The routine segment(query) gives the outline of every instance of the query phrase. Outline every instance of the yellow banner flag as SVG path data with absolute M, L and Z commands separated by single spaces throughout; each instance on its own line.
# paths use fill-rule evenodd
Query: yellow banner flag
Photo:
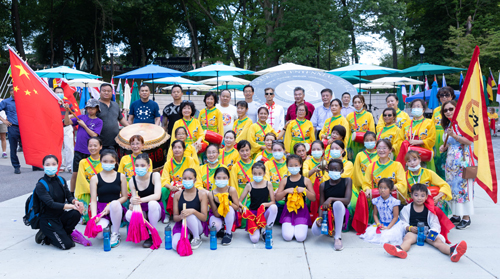
M 464 137 L 473 142 L 474 150 L 473 154 L 477 162 L 478 169 L 476 181 L 487 193 L 496 204 L 497 202 L 497 180 L 490 131 L 488 123 L 487 108 L 483 91 L 484 87 L 479 60 L 479 55 L 480 51 L 478 46 L 476 46 L 467 73 L 457 106 L 453 118 L 453 122 L 457 125 L 460 132 Z

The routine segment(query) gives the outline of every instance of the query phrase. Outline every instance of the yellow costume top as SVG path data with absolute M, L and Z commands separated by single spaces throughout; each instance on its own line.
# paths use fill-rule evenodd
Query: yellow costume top
M 394 183 L 396 189 L 402 194 L 405 199 L 408 199 L 408 194 L 406 176 L 404 169 L 400 163 L 396 161 L 389 160 L 386 164 L 381 164 L 378 160 L 370 164 L 369 164 L 366 170 L 362 188 L 365 192 L 367 189 L 378 188 L 378 182 L 383 178 L 387 178 L 391 179 Z
M 209 109 L 205 108 L 200 111 L 198 119 L 200 123 L 203 130 L 209 130 L 217 133 L 223 136 L 224 132 L 223 127 L 223 116 L 220 110 L 215 107 L 211 108 L 213 109 Z
M 493 119 L 497 119 L 499 118 L 497 113 L 494 113 L 492 114 L 488 112 L 488 117 L 490 122 L 492 118 Z
M 91 178 L 102 171 L 102 167 L 99 159 L 94 161 L 91 157 L 80 160 L 78 172 L 76 182 L 75 193 L 75 197 L 80 200 L 83 194 L 90 194 L 90 190 L 89 183 Z
M 345 156 L 342 160 L 343 164 L 343 171 L 341 175 L 341 178 L 351 178 L 352 180 L 354 171 L 353 163 L 345 158 Z M 326 173 L 325 171 L 324 180 L 321 182 L 329 180 L 330 178 L 327 171 Z
M 223 148 L 219 150 L 219 162 L 227 167 L 227 168 L 230 172 L 232 168 L 235 163 L 240 160 L 240 156 L 238 151 L 234 148 L 231 148 L 230 152 L 225 150 L 227 149 Z
M 280 181 L 284 178 L 289 176 L 290 175 L 286 164 L 286 160 L 281 163 L 278 162 L 274 159 L 270 160 L 265 163 L 266 170 L 266 173 L 264 177 L 264 180 L 269 181 L 272 183 L 274 191 L 275 190 L 277 190 L 279 186 Z
M 128 155 L 123 156 L 121 160 L 119 165 L 118 172 L 126 175 L 127 183 L 128 186 L 128 182 L 135 174 L 135 156 L 134 158 L 132 154 Z M 148 172 L 152 172 L 152 161 L 153 160 L 149 159 L 149 165 Z
M 245 118 L 241 120 L 239 119 L 235 120 L 233 126 L 233 130 L 236 134 L 236 140 L 235 142 L 237 143 L 242 140 L 247 140 L 247 138 L 248 128 L 253 124 L 251 120 L 247 117 L 245 117 Z
M 314 184 L 319 177 L 320 179 L 319 183 L 323 183 L 323 182 L 328 180 L 328 171 L 322 172 L 321 171 L 310 176 L 308 175 L 310 170 L 311 170 L 320 164 L 320 160 L 316 160 L 315 158 L 311 157 L 311 158 L 306 160 L 303 164 L 302 171 L 303 176 L 309 178 L 312 184 L 314 185 Z
M 359 192 L 359 189 L 361 189 L 363 182 L 367 166 L 376 161 L 378 161 L 378 155 L 375 149 L 372 153 L 368 152 L 366 149 L 357 154 L 354 164 L 353 183 L 353 187 L 355 187 Z
M 241 160 L 240 160 L 234 164 L 232 170 L 231 169 L 230 183 L 229 185 L 233 187 L 237 190 L 238 194 L 239 198 L 240 197 L 247 183 L 252 181 L 253 179 L 252 171 L 251 169 L 254 163 L 254 160 L 252 160 L 248 163 L 245 163 Z
M 412 185 L 419 183 L 426 185 L 427 187 L 434 186 L 439 187 L 441 192 L 444 194 L 443 199 L 447 200 L 451 200 L 452 198 L 451 188 L 449 184 L 440 177 L 433 171 L 425 168 L 420 168 L 418 175 L 414 175 L 411 171 L 406 171 L 406 177 L 408 184 L 408 195 L 410 195 Z
M 220 167 L 227 167 L 219 162 L 215 168 L 210 168 L 208 163 L 202 166 L 201 166 L 200 170 L 203 186 L 204 188 L 208 190 L 212 190 L 215 186 L 215 180 L 214 173 L 215 175 L 215 170 Z M 207 174 L 208 176 L 208 181 L 207 178 Z M 207 185 L 208 182 L 208 187 Z
M 260 152 L 256 154 L 255 159 L 257 160 L 258 157 L 261 156 L 263 157 L 258 160 L 260 160 L 264 159 L 265 160 L 269 160 L 273 159 L 273 154 L 272 152 L 268 152 L 267 149 L 265 149 Z
M 351 135 L 355 132 L 362 132 L 371 131 L 375 133 L 376 133 L 373 115 L 365 110 L 364 109 L 361 113 L 351 112 L 346 118 L 348 122 L 349 122 Z
M 201 176 L 200 169 L 199 165 L 190 157 L 183 157 L 179 163 L 173 158 L 166 162 L 163 168 L 161 179 L 161 183 L 163 188 L 167 183 L 171 185 L 178 183 L 182 183 L 182 176 L 185 169 L 189 168 L 193 168 L 196 172 L 196 181 L 194 186 L 199 189 L 203 189 L 203 184 L 201 180 Z
M 441 126 L 441 122 L 442 118 L 441 113 L 441 106 L 439 106 L 435 108 L 432 115 L 432 120 L 435 124 L 437 126 Z
M 346 118 L 341 115 L 337 115 L 339 116 L 333 116 L 329 119 L 326 120 L 322 129 L 319 134 L 319 139 L 321 139 L 323 135 L 329 137 L 334 126 L 339 125 L 343 125 L 346 130 L 346 135 L 344 139 L 344 144 L 347 148 L 347 145 L 351 136 L 350 135 L 351 131 L 349 123 Z
M 308 143 L 310 146 L 315 139 L 315 130 L 312 122 L 306 119 L 302 121 L 296 119 L 290 121 L 285 133 L 284 143 L 285 147 L 287 153 L 294 154 L 293 147 L 296 143 Z
M 196 149 L 193 145 L 189 144 L 185 144 L 186 148 L 184 152 L 184 157 L 189 157 L 193 158 L 197 165 L 198 164 L 199 166 L 199 161 Z M 173 153 L 172 148 L 169 148 L 169 150 L 167 154 L 167 160 L 166 158 L 167 163 L 172 157 L 173 159 Z
M 277 136 L 276 132 L 274 130 L 271 125 L 267 124 L 263 125 L 258 122 L 253 124 L 248 128 L 247 136 L 247 140 L 250 142 L 251 146 L 251 154 L 253 155 L 259 153 L 261 150 L 261 146 L 265 146 L 265 135 L 268 133 L 272 133 L 276 135 Z
M 405 111 L 401 111 L 400 109 L 397 109 L 396 112 L 397 113 L 395 125 L 396 123 L 397 127 L 401 129 L 401 128 L 406 126 L 409 125 L 409 124 L 411 120 L 409 116 Z M 386 126 L 385 123 L 385 121 L 383 119 L 383 114 L 381 114 L 378 122 L 376 127 L 377 131 L 381 131 L 379 130 Z
M 195 143 L 199 138 L 205 139 L 205 135 L 204 131 L 201 126 L 199 120 L 195 118 L 191 118 L 191 120 L 187 120 L 183 118 L 176 121 L 172 130 L 173 131 L 174 131 L 179 127 L 183 127 L 185 128 L 187 132 L 187 136 L 185 142 L 186 145 Z M 176 140 L 175 136 L 175 132 L 172 136 L 172 138 L 171 143 Z
M 435 144 L 436 138 L 436 127 L 434 122 L 430 119 L 424 118 L 420 120 L 412 120 L 409 125 L 405 127 L 404 131 L 404 139 L 408 140 L 412 138 L 413 135 L 416 139 L 423 140 L 424 144 L 421 147 L 425 148 L 432 151 Z
M 383 127 L 383 128 L 378 131 L 377 137 L 377 141 L 381 139 L 387 139 L 391 142 L 394 149 L 394 152 L 395 158 L 399 152 L 402 143 L 404 139 L 403 138 L 403 134 L 401 133 L 401 129 L 399 128 L 394 124 L 391 124 L 393 125 Z

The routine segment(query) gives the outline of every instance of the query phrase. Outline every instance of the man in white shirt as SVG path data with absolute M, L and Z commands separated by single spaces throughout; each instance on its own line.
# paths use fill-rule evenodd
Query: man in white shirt
M 253 101 L 254 90 L 253 86 L 249 85 L 246 85 L 243 89 L 244 96 L 246 101 L 248 105 L 248 109 L 247 116 L 251 119 L 253 123 L 257 123 L 257 111 L 258 109 L 261 105 L 255 101 Z
M 321 95 L 323 104 L 317 107 L 316 108 L 311 118 L 311 121 L 317 133 L 322 129 L 326 120 L 332 117 L 332 113 L 330 108 L 330 104 L 332 99 L 333 93 L 331 89 L 326 88 L 321 91 Z
M 341 114 L 343 117 L 347 117 L 348 114 L 355 111 L 354 107 L 350 106 L 351 97 L 350 93 L 346 92 L 345 91 L 342 95 L 342 103 Z
M 218 108 L 221 112 L 223 116 L 223 123 L 224 135 L 227 131 L 232 130 L 234 120 L 238 118 L 237 111 L 236 107 L 230 104 L 231 98 L 231 94 L 229 90 L 222 90 L 220 94 L 220 104 L 216 104 L 216 108 Z
M 265 89 L 265 93 L 266 103 L 261 107 L 266 107 L 269 111 L 269 115 L 267 121 L 267 123 L 271 125 L 276 132 L 278 133 L 283 129 L 284 125 L 284 119 L 285 117 L 284 108 L 278 104 L 277 105 L 274 101 L 274 89 L 272 88 L 267 88 Z

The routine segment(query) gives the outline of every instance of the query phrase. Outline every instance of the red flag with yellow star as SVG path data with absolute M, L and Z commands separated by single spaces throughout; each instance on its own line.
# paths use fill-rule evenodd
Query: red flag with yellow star
M 62 79 L 61 82 L 61 87 L 63 88 L 64 92 L 64 99 L 71 103 L 73 112 L 76 116 L 80 116 L 81 115 L 81 111 L 79 109 L 79 105 L 76 101 L 74 94 L 76 92 L 76 88 L 67 84 L 67 80 L 66 79 Z
M 479 55 L 480 51 L 478 46 L 476 46 L 468 69 L 466 78 L 460 94 L 456 109 L 453 116 L 453 121 L 458 127 L 459 131 L 464 137 L 473 142 L 473 156 L 477 161 L 477 176 L 475 180 L 487 193 L 496 204 L 497 200 L 497 181 L 494 156 L 488 120 L 486 102 L 483 90 L 484 89 L 482 75 L 479 60 Z
M 15 101 L 24 155 L 27 164 L 32 166 L 43 167 L 42 161 L 45 156 L 51 154 L 56 156 L 59 160 L 59 166 L 61 162 L 61 150 L 63 142 L 63 124 L 61 120 L 61 114 L 58 102 L 58 98 L 43 80 L 38 77 L 30 67 L 9 47 L 11 68 L 13 83 L 15 94 Z

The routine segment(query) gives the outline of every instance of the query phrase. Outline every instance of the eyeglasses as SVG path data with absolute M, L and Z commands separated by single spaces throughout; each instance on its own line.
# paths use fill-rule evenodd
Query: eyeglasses
M 265 95 L 274 95 L 274 93 L 267 93 L 266 91 Z
M 443 109 L 444 114 L 445 113 L 449 112 L 453 112 L 454 110 L 453 106 L 452 108 L 447 109 Z
M 273 140 L 272 143 L 284 143 L 284 141 L 282 140 Z
M 439 98 L 445 97 L 449 97 L 452 95 L 449 93 L 442 93 L 444 94 L 440 94 Z
M 384 114 L 383 117 L 393 117 L 393 114 Z

